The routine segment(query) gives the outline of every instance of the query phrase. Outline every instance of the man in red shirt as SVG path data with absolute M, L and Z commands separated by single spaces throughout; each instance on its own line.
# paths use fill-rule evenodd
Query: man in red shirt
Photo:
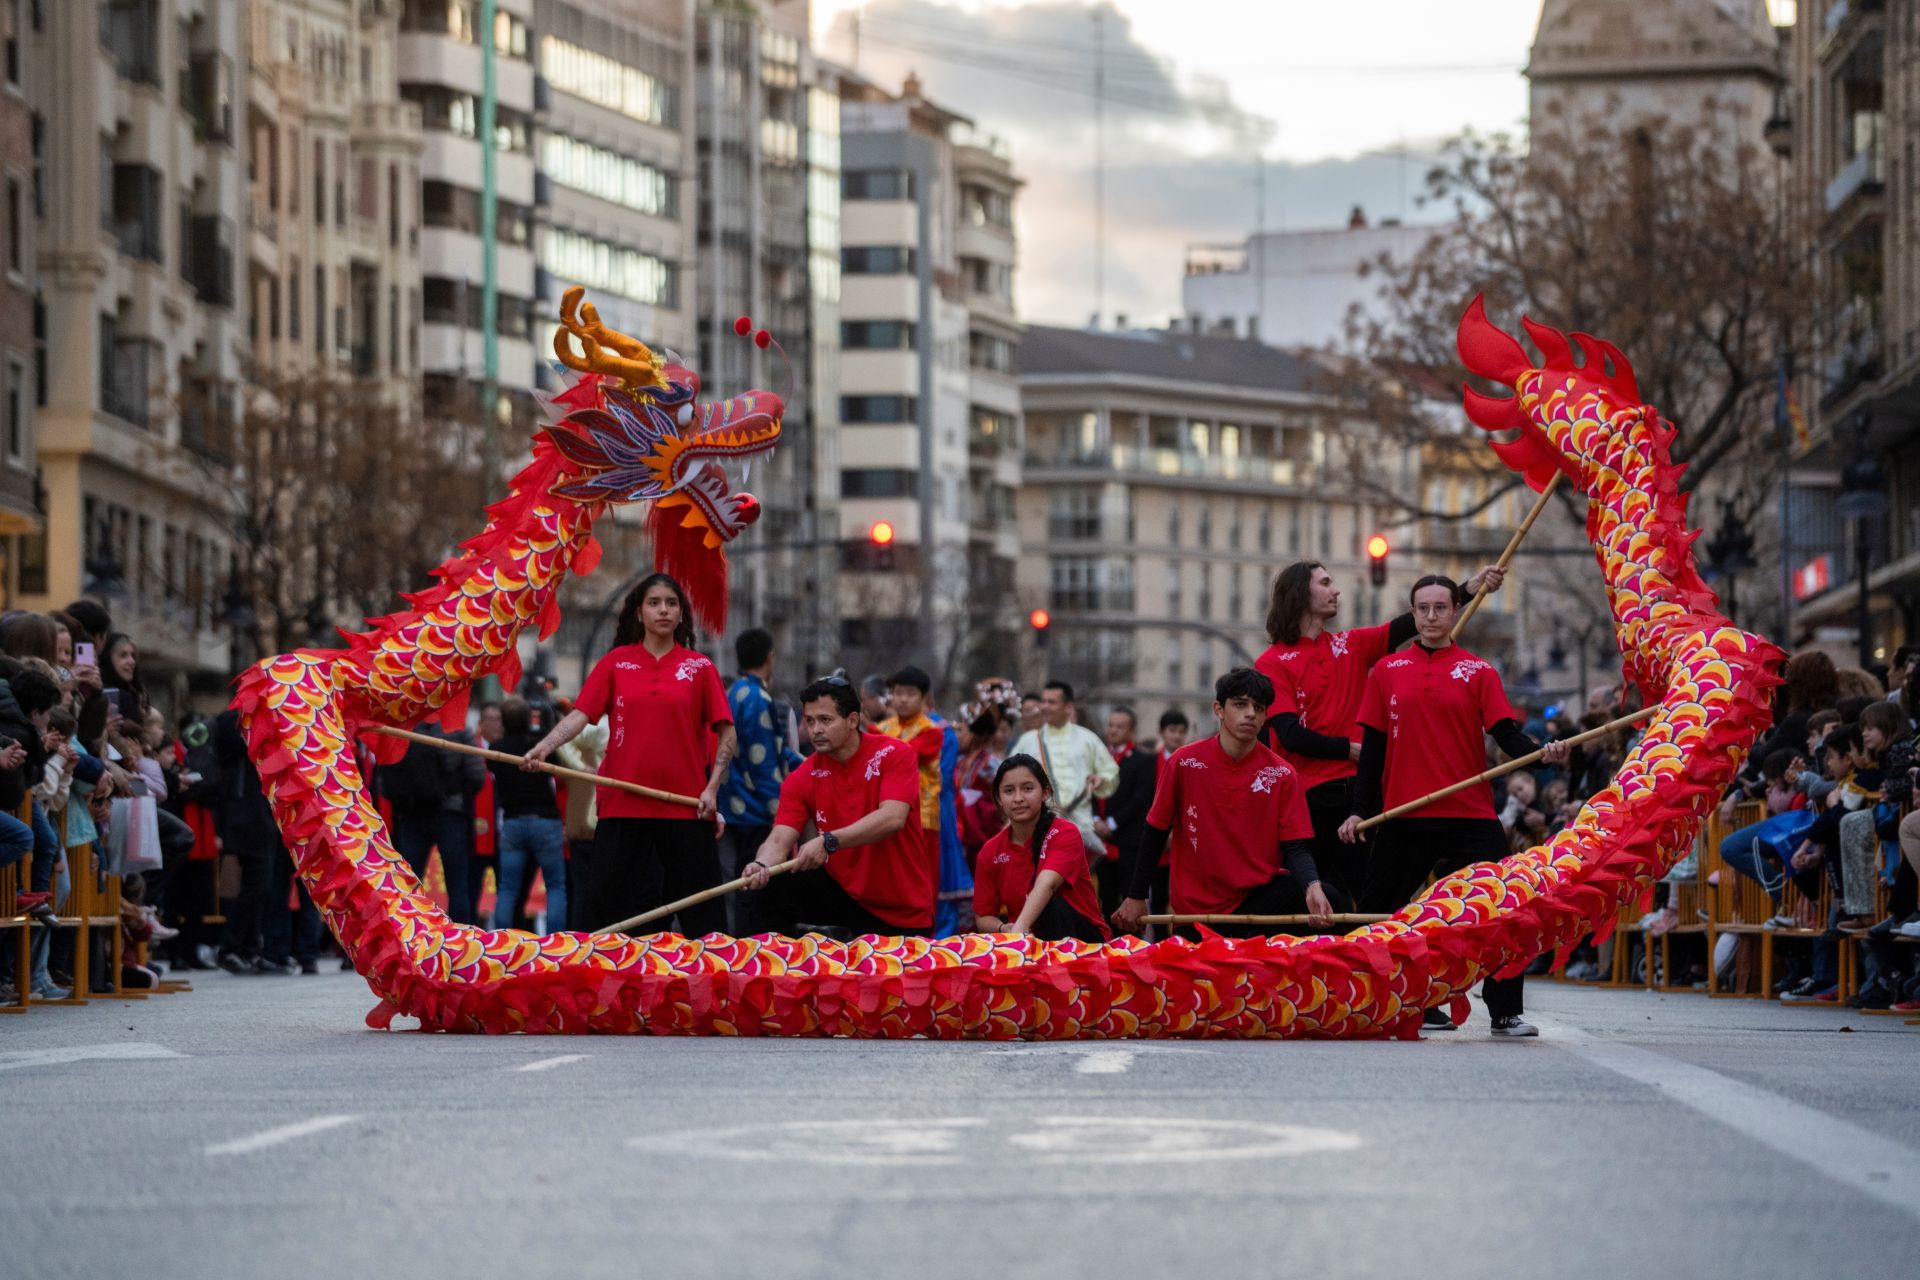
M 1541 750 L 1544 764 L 1562 764 L 1571 752 L 1564 740 L 1541 748 L 1523 732 L 1493 667 L 1451 641 L 1459 588 L 1448 578 L 1432 574 L 1417 581 L 1410 595 L 1419 643 L 1377 665 L 1369 675 L 1358 718 L 1364 732 L 1351 813 L 1338 831 L 1342 841 L 1359 842 L 1361 819 L 1411 801 L 1485 771 L 1487 734 L 1512 758 Z M 1405 906 L 1429 875 L 1446 875 L 1476 862 L 1501 860 L 1510 852 L 1507 837 L 1494 811 L 1491 786 L 1472 786 L 1380 826 L 1360 909 L 1388 914 Z M 1496 1037 L 1536 1036 L 1538 1032 L 1523 1019 L 1523 975 L 1505 979 L 1487 976 L 1481 988 Z M 1428 1010 L 1426 1026 L 1450 1030 L 1454 1025 L 1445 1010 Z
M 1338 614 L 1341 593 L 1324 564 L 1301 560 L 1276 575 L 1266 623 L 1270 644 L 1254 665 L 1274 683 L 1275 695 L 1261 739 L 1299 773 L 1313 827 L 1317 865 L 1326 879 L 1357 898 L 1366 880 L 1366 845 L 1342 843 L 1338 829 L 1351 810 L 1351 783 L 1361 746 L 1356 718 L 1369 669 L 1379 660 L 1415 636 L 1415 620 L 1409 612 L 1383 625 L 1338 631 L 1330 629 Z M 1464 585 L 1469 598 L 1485 582 L 1489 590 L 1498 590 L 1506 571 L 1491 564 Z
M 742 872 L 754 894 L 744 903 L 752 932 L 796 935 L 801 925 L 846 929 L 854 935 L 927 935 L 933 926 L 937 879 L 914 822 L 919 800 L 919 771 L 909 744 L 861 728 L 860 696 L 850 683 L 836 677 L 816 681 L 802 691 L 803 725 L 816 752 L 784 780 L 771 834 Z M 798 869 L 770 879 L 767 870 L 793 858 Z M 810 821 L 817 833 L 802 844 L 800 837 Z
M 1274 692 L 1270 680 L 1256 671 L 1239 667 L 1216 680 L 1214 710 L 1220 733 L 1182 747 L 1163 758 L 1157 789 L 1127 897 L 1112 917 L 1117 928 L 1137 931 L 1162 850 L 1170 847 L 1170 905 L 1175 914 L 1311 914 L 1319 923 L 1347 898 L 1337 887 L 1330 889 L 1322 883 L 1313 858 L 1311 825 L 1295 771 L 1257 739 Z M 1220 926 L 1219 933 L 1252 937 L 1273 931 L 1259 926 Z

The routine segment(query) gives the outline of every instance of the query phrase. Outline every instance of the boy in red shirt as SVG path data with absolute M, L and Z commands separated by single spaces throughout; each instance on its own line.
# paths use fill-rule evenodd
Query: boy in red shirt
M 972 898 L 979 932 L 1031 935 L 1050 942 L 1070 938 L 1091 942 L 1109 941 L 1112 935 L 1100 913 L 1081 830 L 1051 810 L 1052 787 L 1040 762 L 1030 755 L 1012 755 L 999 766 L 993 782 L 994 797 L 1008 824 L 986 841 L 978 859 Z
M 1163 758 L 1157 789 L 1128 895 L 1112 918 L 1118 929 L 1137 931 L 1161 852 L 1170 846 L 1170 905 L 1175 914 L 1309 914 L 1319 923 L 1348 901 L 1344 892 L 1321 881 L 1313 855 L 1312 830 L 1296 773 L 1279 756 L 1256 741 L 1274 693 L 1271 681 L 1255 670 L 1241 667 L 1217 679 L 1213 711 L 1221 727 L 1218 735 L 1191 743 Z M 1272 931 L 1258 926 L 1220 926 L 1220 934 L 1255 937 Z
M 919 775 L 914 755 L 906 743 L 861 729 L 859 694 L 843 677 L 817 680 L 802 691 L 803 725 L 816 752 L 783 781 L 772 833 L 741 871 L 752 893 L 743 903 L 751 932 L 795 935 L 801 924 L 847 929 L 854 935 L 928 935 L 933 925 L 937 880 L 914 819 L 919 800 Z M 771 879 L 766 872 L 792 858 L 799 868 Z M 802 844 L 800 836 L 810 821 L 817 834 Z
M 1564 740 L 1541 748 L 1525 734 L 1492 666 L 1450 641 L 1460 588 L 1444 576 L 1430 575 L 1417 581 L 1410 595 L 1419 643 L 1377 665 L 1370 673 L 1358 716 L 1364 732 L 1351 812 L 1338 831 L 1343 842 L 1358 843 L 1362 818 L 1422 797 L 1485 771 L 1487 734 L 1511 758 L 1541 750 L 1543 763 L 1562 764 L 1571 752 Z M 1476 785 L 1380 825 L 1360 910 L 1390 914 L 1407 904 L 1429 875 L 1446 875 L 1474 863 L 1504 859 L 1510 851 L 1505 831 L 1494 812 L 1492 787 Z M 1481 988 L 1496 1037 L 1525 1037 L 1539 1034 L 1522 1016 L 1524 976 L 1485 979 Z M 1453 1029 L 1445 1010 L 1428 1010 L 1427 1027 Z
M 1351 811 L 1351 784 L 1361 745 L 1357 716 L 1368 673 L 1374 664 L 1415 636 L 1415 620 L 1406 613 L 1383 625 L 1336 632 L 1330 629 L 1338 615 L 1340 592 L 1323 563 L 1301 560 L 1282 570 L 1275 579 L 1266 623 L 1270 644 L 1254 665 L 1274 683 L 1275 695 L 1262 736 L 1263 743 L 1276 751 L 1298 773 L 1313 826 L 1317 864 L 1325 878 L 1356 897 L 1366 880 L 1366 845 L 1342 843 L 1337 831 Z M 1500 587 L 1505 570 L 1490 564 L 1463 586 L 1468 598 L 1484 583 L 1490 592 Z

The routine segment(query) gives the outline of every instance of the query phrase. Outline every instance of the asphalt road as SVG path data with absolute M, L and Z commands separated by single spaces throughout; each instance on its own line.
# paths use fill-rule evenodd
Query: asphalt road
M 1849 1012 L 1530 983 L 1529 1010 L 1547 1034 L 1533 1042 L 1491 1041 L 1479 1003 L 1465 1029 L 1419 1042 L 1027 1045 L 426 1036 L 365 1030 L 371 995 L 353 974 L 313 977 L 201 976 L 194 994 L 0 1017 L 0 1271 L 15 1277 L 718 1276 L 836 1277 L 1278 1275 L 1793 1277 L 1905 1272 L 1920 1255 L 1920 1028 Z

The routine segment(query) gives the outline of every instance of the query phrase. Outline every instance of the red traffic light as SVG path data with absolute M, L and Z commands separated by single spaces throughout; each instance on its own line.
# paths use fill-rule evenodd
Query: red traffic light
M 1034 609 L 1029 616 L 1029 621 L 1034 630 L 1045 631 L 1050 625 L 1050 613 L 1044 609 Z
M 894 541 L 896 534 L 894 527 L 889 521 L 881 520 L 873 523 L 869 531 L 870 540 L 876 545 L 887 546 Z
M 1383 560 L 1389 553 L 1389 544 L 1387 538 L 1381 534 L 1374 534 L 1368 540 L 1366 546 L 1368 556 L 1374 560 Z

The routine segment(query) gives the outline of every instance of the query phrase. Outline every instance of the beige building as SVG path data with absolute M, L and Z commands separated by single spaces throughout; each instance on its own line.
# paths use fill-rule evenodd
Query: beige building
M 1386 621 L 1421 566 L 1409 555 L 1389 553 L 1389 582 L 1383 589 L 1370 586 L 1365 545 L 1389 507 L 1375 504 L 1353 477 L 1351 450 L 1359 448 L 1369 480 L 1406 493 L 1418 486 L 1417 453 L 1367 442 L 1368 427 L 1345 417 L 1315 362 L 1255 342 L 1172 331 L 1091 331 L 1030 326 L 1024 336 L 1020 382 L 1025 423 L 1024 483 L 1018 495 L 1020 610 L 1044 607 L 1051 613 L 1050 647 L 1025 677 L 1051 674 L 1071 681 L 1087 707 L 1132 703 L 1147 724 L 1170 704 L 1208 721 L 1213 680 L 1233 666 L 1248 665 L 1266 647 L 1265 622 L 1273 577 L 1286 564 L 1306 557 L 1324 562 L 1343 588 L 1342 626 Z
M 839 459 L 842 653 L 857 673 L 894 667 L 912 657 L 947 686 L 1012 664 L 1022 624 L 1009 607 L 1019 541 L 1012 517 L 1019 480 L 1020 400 L 1016 376 L 1020 338 L 1012 287 L 1016 248 L 1011 212 L 1020 185 L 1003 145 L 976 132 L 967 120 L 927 100 L 912 76 L 898 96 L 850 73 L 842 73 L 842 291 Z
M 35 421 L 39 354 L 35 301 L 37 221 L 45 200 L 44 182 L 36 162 L 41 118 L 31 105 L 41 72 L 29 55 L 30 21 L 25 5 L 0 5 L 0 40 L 4 40 L 4 93 L 0 93 L 0 258 L 0 395 L 4 395 L 4 421 L 0 423 L 0 597 L 0 607 L 14 607 L 22 589 L 45 591 L 46 549 L 38 475 Z
M 44 567 L 19 602 L 27 608 L 59 607 L 88 591 L 105 599 L 120 626 L 140 637 L 149 686 L 199 675 L 215 684 L 227 665 L 226 637 L 214 627 L 227 560 L 222 526 L 211 510 L 222 460 L 201 416 L 180 412 L 182 404 L 207 402 L 242 378 L 248 356 L 243 292 L 236 283 L 248 214 L 241 77 L 247 64 L 245 11 L 239 6 L 155 0 L 64 0 L 33 7 L 25 46 L 42 133 L 44 201 L 35 254 L 44 319 L 45 374 L 37 435 L 47 514 Z

